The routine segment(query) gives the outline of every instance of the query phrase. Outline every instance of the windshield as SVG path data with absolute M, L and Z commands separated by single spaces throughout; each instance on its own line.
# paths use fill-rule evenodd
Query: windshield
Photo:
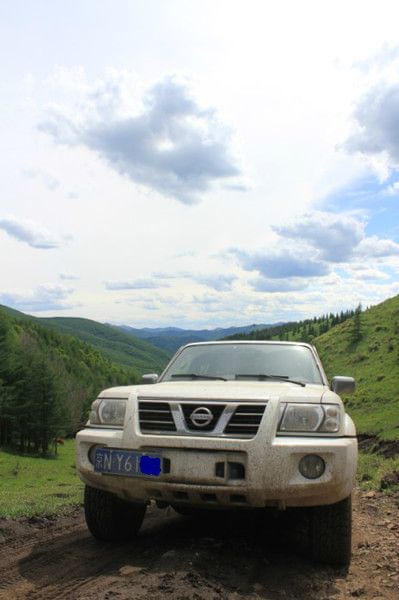
M 247 379 L 264 381 L 269 379 L 284 380 L 294 380 L 306 383 L 323 384 L 322 378 L 311 350 L 304 346 L 277 344 L 215 344 L 192 346 L 185 347 L 162 377 L 162 381 L 172 381 L 196 379 L 237 380 Z

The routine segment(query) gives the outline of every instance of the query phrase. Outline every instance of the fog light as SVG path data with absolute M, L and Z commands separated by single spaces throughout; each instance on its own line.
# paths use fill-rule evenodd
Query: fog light
M 305 478 L 310 479 L 314 479 L 318 478 L 322 476 L 325 470 L 325 463 L 323 459 L 319 456 L 315 455 L 307 455 L 302 457 L 299 463 L 299 471 Z

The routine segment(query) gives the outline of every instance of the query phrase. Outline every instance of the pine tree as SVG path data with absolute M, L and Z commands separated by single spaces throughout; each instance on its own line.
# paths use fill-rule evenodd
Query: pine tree
M 359 304 L 354 313 L 352 320 L 350 334 L 350 340 L 352 344 L 357 344 L 361 340 L 363 332 L 362 324 L 362 320 L 361 316 L 362 310 L 361 304 Z

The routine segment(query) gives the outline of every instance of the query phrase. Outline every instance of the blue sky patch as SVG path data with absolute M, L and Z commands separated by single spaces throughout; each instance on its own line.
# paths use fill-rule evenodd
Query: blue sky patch
M 383 238 L 389 238 L 397 242 L 399 241 L 399 189 L 393 192 L 393 186 L 399 182 L 399 174 L 395 172 L 383 183 L 374 176 L 365 177 L 356 181 L 352 184 L 333 193 L 321 201 L 317 207 L 319 209 L 339 214 L 345 212 L 357 211 L 365 213 L 368 217 L 365 231 L 368 236 L 377 235 Z

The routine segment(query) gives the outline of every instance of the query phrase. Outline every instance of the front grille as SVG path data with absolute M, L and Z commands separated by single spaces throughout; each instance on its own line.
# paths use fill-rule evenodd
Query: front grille
M 153 433 L 176 432 L 176 427 L 169 404 L 166 402 L 151 402 L 139 401 L 139 422 L 142 433 Z
M 188 436 L 228 437 L 233 438 L 253 438 L 258 431 L 266 406 L 266 402 L 258 403 L 239 403 L 235 401 L 228 400 L 203 403 L 199 403 L 197 399 L 177 399 L 139 398 L 138 406 L 139 412 L 139 423 L 141 434 L 160 434 Z M 212 420 L 205 424 L 203 419 L 197 417 L 197 424 L 190 418 L 195 410 L 202 415 L 208 411 L 198 409 L 208 409 L 212 415 Z
M 227 425 L 224 432 L 226 434 L 231 434 L 239 436 L 243 436 L 254 437 L 258 430 L 265 409 L 265 405 L 254 405 L 244 404 L 238 406 Z

